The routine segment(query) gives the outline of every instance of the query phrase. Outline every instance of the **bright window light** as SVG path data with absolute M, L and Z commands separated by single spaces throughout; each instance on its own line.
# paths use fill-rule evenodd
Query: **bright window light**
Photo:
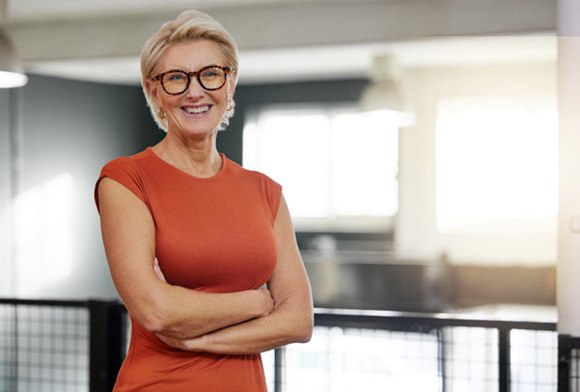
M 378 219 L 395 215 L 398 209 L 398 119 L 390 112 L 359 112 L 348 109 L 310 109 L 270 109 L 261 111 L 254 119 L 246 124 L 244 131 L 244 151 L 243 160 L 245 168 L 257 170 L 265 173 L 283 185 L 284 193 L 294 217 L 298 219 L 325 221 L 346 218 Z
M 446 101 L 440 107 L 436 138 L 437 224 L 440 231 L 475 230 L 485 231 L 533 229 L 539 225 L 555 226 L 558 202 L 558 130 L 557 111 L 553 100 L 524 98 L 487 98 L 483 99 L 461 99 Z
M 15 223 L 15 244 L 17 276 L 17 291 L 19 296 L 34 296 L 45 288 L 49 287 L 63 280 L 72 272 L 73 262 L 72 248 L 73 244 L 73 232 L 71 206 L 73 191 L 73 180 L 71 175 L 63 174 L 35 187 L 30 189 L 17 196 L 14 203 Z

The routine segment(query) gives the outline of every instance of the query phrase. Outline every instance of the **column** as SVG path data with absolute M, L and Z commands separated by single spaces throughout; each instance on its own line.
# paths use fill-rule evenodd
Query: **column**
M 580 338 L 580 3 L 576 0 L 558 0 L 558 88 L 560 131 L 560 174 L 559 237 L 557 282 L 558 314 L 558 333 Z
M 559 137 L 560 147 L 560 184 L 557 280 L 558 335 L 558 392 L 567 392 L 578 388 L 578 352 L 580 352 L 580 110 L 580 26 L 580 3 L 576 0 L 558 0 L 558 90 L 560 133 Z

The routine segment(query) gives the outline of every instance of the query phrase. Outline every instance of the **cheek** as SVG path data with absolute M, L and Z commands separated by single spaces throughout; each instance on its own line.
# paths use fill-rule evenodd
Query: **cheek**
M 220 106 L 227 107 L 230 97 L 228 90 L 224 89 L 213 95 L 213 100 Z

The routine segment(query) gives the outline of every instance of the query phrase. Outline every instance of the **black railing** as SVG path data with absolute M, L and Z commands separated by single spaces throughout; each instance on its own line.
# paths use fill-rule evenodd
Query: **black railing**
M 69 391 L 73 392 L 88 391 L 92 392 L 111 391 L 121 362 L 125 354 L 126 310 L 116 301 L 74 301 L 50 300 L 0 299 L 0 392 L 39 391 Z
M 394 372 L 388 364 L 379 363 L 388 356 L 393 364 L 411 360 L 432 377 L 431 390 L 441 392 L 460 390 L 462 382 L 491 385 L 486 391 L 511 392 L 533 384 L 536 391 L 580 391 L 578 381 L 580 344 L 578 339 L 562 336 L 557 340 L 556 324 L 551 322 L 505 321 L 444 314 L 403 313 L 399 312 L 315 309 L 315 335 L 311 344 L 288 346 L 273 353 L 271 364 L 273 368 L 270 384 L 275 392 L 306 390 L 297 382 L 317 384 L 316 391 L 333 390 L 332 381 L 308 380 L 307 375 L 322 371 L 330 376 L 338 374 L 348 383 L 347 372 L 353 370 L 353 379 L 363 374 L 369 380 L 385 380 L 384 374 Z M 0 392 L 11 392 L 43 390 L 103 392 L 112 390 L 118 369 L 126 353 L 128 324 L 125 308 L 116 301 L 64 301 L 0 299 Z M 465 368 L 465 355 L 469 355 L 467 362 L 482 369 L 480 379 L 462 379 L 467 374 L 475 373 Z M 353 353 L 346 343 L 352 338 L 364 343 L 354 345 L 361 353 Z M 394 343 L 402 345 L 404 357 L 398 358 Z M 389 340 L 388 352 L 380 351 L 381 340 Z M 363 365 L 352 364 L 356 358 L 362 359 Z M 339 340 L 345 348 L 333 346 Z M 349 358 L 348 370 L 344 366 L 345 358 Z M 472 356 L 479 351 L 483 356 Z M 546 361 L 553 354 L 554 360 Z
M 127 336 L 126 332 L 128 327 L 126 308 L 117 302 L 90 301 L 88 305 L 90 314 L 90 392 L 107 391 L 111 391 L 114 385 L 117 373 L 121 365 L 126 353 L 127 341 Z
M 565 392 L 580 391 L 580 338 L 567 335 L 560 335 L 558 341 L 558 392 Z
M 497 376 L 497 392 L 510 392 L 515 381 L 511 380 L 511 360 L 513 348 L 511 341 L 512 331 L 539 331 L 556 332 L 556 323 L 549 322 L 514 321 L 464 317 L 459 315 L 408 313 L 403 312 L 338 310 L 320 309 L 315 316 L 315 325 L 319 326 L 348 328 L 355 329 L 367 329 L 393 331 L 398 331 L 422 335 L 429 334 L 435 336 L 438 354 L 437 361 L 437 373 L 441 381 L 440 391 L 457 390 L 450 387 L 453 375 L 448 374 L 449 364 L 452 360 L 449 356 L 449 347 L 454 344 L 453 339 L 447 332 L 459 328 L 482 329 L 497 333 L 497 358 L 496 362 Z M 530 384 L 549 386 L 556 388 L 556 379 L 552 382 L 531 380 L 521 381 Z M 556 350 L 556 345 L 551 349 Z

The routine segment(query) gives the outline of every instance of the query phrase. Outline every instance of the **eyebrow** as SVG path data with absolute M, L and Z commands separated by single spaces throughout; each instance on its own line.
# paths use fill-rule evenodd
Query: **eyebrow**
M 178 71 L 188 73 L 194 72 L 198 72 L 203 69 L 213 67 L 226 67 L 215 64 L 208 64 L 210 65 L 206 65 L 199 68 L 195 71 L 189 71 L 184 69 L 176 68 L 165 71 L 163 73 L 173 72 Z

